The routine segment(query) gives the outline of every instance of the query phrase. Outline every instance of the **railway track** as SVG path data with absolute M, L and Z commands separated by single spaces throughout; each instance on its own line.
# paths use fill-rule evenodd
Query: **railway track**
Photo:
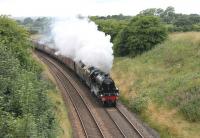
M 128 123 L 128 124 L 132 125 L 131 126 L 137 133 L 141 138 L 145 138 L 143 135 L 137 128 L 128 118 L 119 108 L 119 107 L 114 108 L 117 109 L 117 110 L 124 118 Z
M 95 118 L 91 112 L 91 111 L 87 104 L 84 100 L 82 96 L 80 94 L 77 88 L 76 88 L 71 80 L 70 76 L 69 76 L 64 72 L 63 72 L 61 68 L 51 60 L 40 54 L 40 56 L 47 65 L 48 63 L 48 65 L 50 69 L 62 84 L 66 90 L 71 101 L 75 109 L 77 114 L 80 121 L 85 134 L 85 137 L 89 138 L 90 137 L 105 137 Z M 75 101 L 77 102 L 74 102 Z
M 124 137 L 130 138 L 134 137 L 135 138 L 145 138 L 142 134 L 132 123 L 121 110 L 117 107 L 113 108 L 107 108 L 105 109 L 110 118 L 112 119 L 114 123 L 122 134 L 123 134 Z
M 135 126 L 132 119 L 132 122 L 129 115 L 127 117 L 123 110 L 120 110 L 120 106 L 118 106 L 114 108 L 101 108 L 97 109 L 98 107 L 94 105 L 94 101 L 95 101 L 93 96 L 93 98 L 90 96 L 86 96 L 89 94 L 86 89 L 84 94 L 80 89 L 84 89 L 86 88 L 80 86 L 80 85 L 84 85 L 78 81 L 74 75 L 67 71 L 66 72 L 66 68 L 59 63 L 54 59 L 51 58 L 47 55 L 43 53 L 37 51 L 37 55 L 49 66 L 50 70 L 54 77 L 58 80 L 57 83 L 58 83 L 64 87 L 65 91 L 64 95 L 67 95 L 68 99 L 64 99 L 66 100 L 70 100 L 70 102 L 74 108 L 75 111 L 77 116 L 78 116 L 76 120 L 79 120 L 79 128 L 81 125 L 82 133 L 81 137 L 110 137 L 141 138 L 153 138 L 153 136 L 152 135 L 148 135 L 148 133 L 144 133 L 142 129 L 137 129 L 137 125 Z M 94 113 L 97 111 L 99 113 Z M 109 132 L 105 132 L 105 130 L 107 131 Z

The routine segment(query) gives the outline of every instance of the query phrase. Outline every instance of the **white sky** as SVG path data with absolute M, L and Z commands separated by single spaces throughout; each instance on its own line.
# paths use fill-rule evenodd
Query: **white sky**
M 108 15 L 119 14 L 121 13 L 125 15 L 135 15 L 139 13 L 141 11 L 148 8 L 161 8 L 165 9 L 166 7 L 171 6 L 175 7 L 176 12 L 179 13 L 183 13 L 187 14 L 194 13 L 200 14 L 200 0 L 0 0 L 0 14 L 9 14 L 13 16 L 67 16 L 80 14 L 83 15 Z

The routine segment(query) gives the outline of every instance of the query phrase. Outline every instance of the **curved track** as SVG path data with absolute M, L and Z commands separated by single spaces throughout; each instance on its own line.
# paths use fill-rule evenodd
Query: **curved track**
M 78 125 L 80 129 L 77 131 L 83 131 L 76 137 L 111 137 L 142 138 L 149 137 L 147 138 L 152 138 L 152 136 L 145 132 L 144 134 L 143 129 L 138 129 L 137 126 L 134 125 L 133 120 L 130 119 L 130 116 L 126 116 L 126 113 L 123 113 L 124 111 L 120 109 L 120 105 L 114 108 L 104 108 L 97 105 L 96 100 L 87 92 L 87 88 L 81 87 L 82 83 L 76 79 L 77 78 L 73 75 L 66 71 L 65 67 L 63 66 L 54 59 L 45 54 L 40 52 L 36 52 L 39 57 L 48 65 L 51 72 L 56 79 L 58 84 L 63 86 L 64 92 L 61 94 L 65 96 L 64 100 L 70 100 L 70 102 L 74 109 L 75 115 L 72 116 L 78 116 L 74 120 L 78 121 Z M 83 92 L 81 91 L 85 91 L 85 93 Z M 73 130 L 76 131 L 78 130 Z
M 46 57 L 42 55 L 40 55 L 44 62 L 49 65 L 49 67 L 54 74 L 60 81 L 66 90 L 71 101 L 77 113 L 86 137 L 104 137 L 104 136 L 101 129 L 98 124 L 95 118 L 88 107 L 87 103 L 85 102 L 83 98 L 78 91 L 71 80 L 72 78 L 62 71 L 62 69 L 58 66 L 53 61 Z M 75 101 L 77 102 L 74 102 Z

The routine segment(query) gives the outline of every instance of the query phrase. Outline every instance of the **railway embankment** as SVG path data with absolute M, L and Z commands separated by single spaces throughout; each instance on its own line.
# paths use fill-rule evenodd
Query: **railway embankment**
M 129 109 L 135 112 L 146 122 L 160 133 L 161 137 L 177 137 L 186 138 L 190 137 L 197 138 L 200 136 L 200 108 L 199 110 L 200 102 L 200 32 L 189 32 L 187 33 L 176 33 L 170 34 L 168 40 L 158 46 L 150 51 L 134 58 L 123 57 L 121 58 L 115 58 L 114 65 L 112 72 L 112 76 L 120 90 L 121 94 L 120 100 L 129 107 Z

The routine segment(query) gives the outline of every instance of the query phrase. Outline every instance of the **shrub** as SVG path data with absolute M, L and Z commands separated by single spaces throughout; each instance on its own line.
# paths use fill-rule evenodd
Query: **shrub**
M 128 26 L 123 29 L 119 34 L 115 41 L 114 52 L 115 50 L 115 55 L 120 56 L 127 56 L 125 55 L 135 56 L 151 49 L 157 44 L 160 43 L 166 39 L 167 35 L 166 29 L 164 25 L 162 24 L 161 23 L 159 18 L 154 16 L 135 16 L 131 21 Z
M 145 97 L 137 97 L 133 99 L 130 103 L 131 110 L 135 112 L 140 113 L 146 109 L 147 105 L 147 98 Z

